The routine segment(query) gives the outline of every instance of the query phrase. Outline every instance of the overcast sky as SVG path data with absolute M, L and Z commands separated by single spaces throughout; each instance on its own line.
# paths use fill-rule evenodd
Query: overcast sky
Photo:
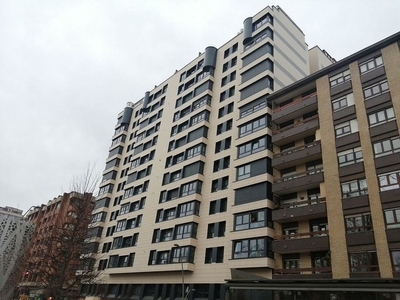
M 310 48 L 317 45 L 338 60 L 347 56 L 400 30 L 399 22 L 400 0 L 345 0 L 327 1 L 284 0 L 274 3 L 258 0 L 214 0 L 132 1 L 0 0 L 0 206 L 17 207 L 25 211 L 33 205 L 40 205 L 69 190 L 73 176 L 83 173 L 88 162 L 95 163 L 98 172 L 103 171 L 117 116 L 128 101 L 135 102 L 141 99 L 146 91 L 150 90 L 188 63 L 208 46 L 220 47 L 239 32 L 246 17 L 252 16 L 268 5 L 279 5 L 303 31 Z

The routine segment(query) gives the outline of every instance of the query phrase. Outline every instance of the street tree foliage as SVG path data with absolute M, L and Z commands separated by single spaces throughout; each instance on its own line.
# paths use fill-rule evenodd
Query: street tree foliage
M 29 259 L 28 268 L 31 278 L 34 278 L 37 286 L 44 291 L 48 298 L 50 295 L 54 300 L 63 299 L 79 299 L 79 288 L 82 282 L 89 283 L 95 281 L 99 274 L 93 270 L 94 259 L 92 254 L 97 252 L 96 243 L 87 243 L 88 226 L 92 219 L 92 212 L 94 204 L 94 199 L 93 194 L 98 182 L 98 177 L 94 176 L 93 168 L 89 166 L 83 175 L 74 177 L 68 199 L 61 206 L 55 218 L 54 224 L 45 232 L 37 233 L 43 235 L 40 244 L 34 246 L 34 255 Z M 69 195 L 64 193 L 64 197 Z

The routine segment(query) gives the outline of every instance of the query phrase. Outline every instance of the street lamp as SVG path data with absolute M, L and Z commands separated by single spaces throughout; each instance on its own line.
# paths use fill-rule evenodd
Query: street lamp
M 185 296 L 184 291 L 184 271 L 183 267 L 182 252 L 181 246 L 179 244 L 175 244 L 173 245 L 179 249 L 179 260 L 181 264 L 182 276 L 182 300 L 184 300 Z

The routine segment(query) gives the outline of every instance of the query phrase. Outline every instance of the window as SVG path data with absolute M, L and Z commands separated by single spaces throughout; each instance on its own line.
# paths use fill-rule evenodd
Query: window
M 368 194 L 367 184 L 366 179 L 357 179 L 359 180 L 355 180 L 341 183 L 342 197 L 343 198 L 349 198 Z
M 358 162 L 362 162 L 363 161 L 363 157 L 361 147 L 357 147 L 349 150 L 343 151 L 338 153 L 338 159 L 339 167 L 341 167 L 353 164 Z
M 337 85 L 345 82 L 350 80 L 351 79 L 350 74 L 350 70 L 347 70 L 340 73 L 329 78 L 330 82 L 330 86 L 331 88 Z
M 374 58 L 363 63 L 359 65 L 361 75 L 362 74 L 363 74 L 373 70 L 383 65 L 382 55 L 378 57 Z
M 287 255 L 283 255 L 282 259 L 283 261 L 283 265 L 284 269 L 299 269 L 300 267 L 300 260 L 297 256 L 295 257 L 290 257 Z
M 200 181 L 194 181 L 189 183 L 188 183 L 181 186 L 180 193 L 180 195 L 181 197 L 196 193 L 201 194 L 201 188 L 202 182 Z
M 230 156 L 228 156 L 223 158 L 222 158 L 218 160 L 214 161 L 213 170 L 213 172 L 216 172 L 224 169 L 229 168 L 230 164 Z
M 393 267 L 393 271 L 398 272 L 400 271 L 400 250 L 392 250 L 391 253 L 392 263 Z
M 186 262 L 193 263 L 194 259 L 195 251 L 195 247 L 191 246 L 184 246 L 186 247 L 182 247 L 178 248 L 178 247 L 172 249 L 172 262 L 175 263 Z
M 344 123 L 339 124 L 335 126 L 335 134 L 336 138 L 337 138 L 356 132 L 358 132 L 358 125 L 357 120 L 351 120 Z
M 186 223 L 188 224 L 184 224 L 175 226 L 174 235 L 174 239 L 178 239 L 191 238 L 189 237 L 195 238 L 197 233 L 197 223 Z
M 384 93 L 388 91 L 389 89 L 387 80 L 380 82 L 371 86 L 366 87 L 363 91 L 365 100 L 367 100 L 376 96 Z
M 178 216 L 181 217 L 187 216 L 195 214 L 195 215 L 199 215 L 199 213 L 200 203 L 197 201 L 192 201 L 190 202 L 184 203 L 179 205 L 178 208 Z
M 271 213 L 270 210 L 269 210 L 264 209 L 260 210 L 236 214 L 234 218 L 234 230 L 237 231 L 241 230 L 254 228 L 265 227 L 267 226 L 272 227 L 271 217 Z
M 221 237 L 225 236 L 226 225 L 226 221 L 221 222 L 208 224 L 207 237 L 208 238 Z
M 115 229 L 116 232 L 121 231 L 126 229 L 126 224 L 127 220 L 125 220 L 127 219 L 123 220 L 117 222 L 116 231 Z
M 349 94 L 344 96 L 338 99 L 333 100 L 332 103 L 332 107 L 334 112 L 350 106 L 354 105 L 354 97 L 353 93 L 351 93 Z
M 188 159 L 198 155 L 205 155 L 206 147 L 206 145 L 202 143 L 199 144 L 187 149 L 185 155 L 186 159 Z
M 371 214 L 369 213 L 364 213 L 366 214 L 361 214 L 349 216 L 345 216 L 345 220 L 346 230 L 347 233 L 359 232 L 370 231 L 374 228 L 372 226 L 372 221 Z
M 393 107 L 391 107 L 368 115 L 370 127 L 371 127 L 386 123 L 390 121 L 395 119 L 395 117 Z
M 370 272 L 379 271 L 377 255 L 375 251 L 365 251 L 367 252 L 351 253 L 349 254 L 350 266 L 351 272 Z
M 391 228 L 400 228 L 400 208 L 393 208 L 384 211 L 385 214 L 386 226 L 388 229 Z
M 270 122 L 270 117 L 271 116 L 267 115 L 260 118 L 254 120 L 243 125 L 239 127 L 239 137 L 242 137 L 246 135 L 250 134 L 266 127 L 267 125 L 267 119 L 269 124 Z
M 224 251 L 224 247 L 216 247 L 212 248 L 207 248 L 206 251 L 205 260 L 205 264 L 216 263 L 222 263 L 223 261 Z
M 252 154 L 266 149 L 267 147 L 267 141 L 268 143 L 268 149 L 270 149 L 270 138 L 269 136 L 265 136 L 253 140 L 247 143 L 243 144 L 238 147 L 238 158 L 241 158 Z
M 210 202 L 209 214 L 211 215 L 216 213 L 225 212 L 226 212 L 227 208 L 227 198 L 221 198 L 223 199 L 215 200 Z
M 234 250 L 233 257 L 235 259 L 243 258 L 266 257 L 273 257 L 271 246 L 272 242 L 269 238 L 256 238 L 252 239 L 248 239 L 233 242 L 233 252 Z
M 231 137 L 229 137 L 217 142 L 215 148 L 215 153 L 216 153 L 229 149 L 231 146 Z
M 248 164 L 237 168 L 237 180 L 240 180 L 251 177 L 250 176 L 250 172 L 251 164 Z
M 393 137 L 393 138 L 376 142 L 373 144 L 375 156 L 375 158 L 388 155 L 395 153 L 400 152 L 400 137 Z
M 264 24 L 268 23 L 273 24 L 273 17 L 269 14 L 267 14 L 261 18 L 255 22 L 254 22 L 252 26 L 253 26 L 253 31 L 257 30 L 258 29 L 264 25 Z
M 398 189 L 400 187 L 399 184 L 399 177 L 400 171 L 394 171 L 396 172 L 387 173 L 378 175 L 378 180 L 381 193 L 383 191 L 385 191 L 394 189 Z

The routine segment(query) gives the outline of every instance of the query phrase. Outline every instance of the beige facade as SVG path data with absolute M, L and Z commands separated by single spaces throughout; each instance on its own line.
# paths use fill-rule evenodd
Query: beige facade
M 309 74 L 308 48 L 302 32 L 280 7 L 272 6 L 245 20 L 243 31 L 219 48 L 209 47 L 199 56 L 154 89 L 146 93 L 144 98 L 133 104 L 129 103 L 119 115 L 95 208 L 90 240 L 99 243 L 97 268 L 103 271 L 100 284 L 86 287 L 87 300 L 98 296 L 146 298 L 155 295 L 159 299 L 181 298 L 182 266 L 184 270 L 185 289 L 190 289 L 189 298 L 224 299 L 224 280 L 231 278 L 231 269 L 238 269 L 270 279 L 276 263 L 272 252 L 272 241 L 275 233 L 270 214 L 274 206 L 271 190 L 273 179 L 271 160 L 273 154 L 271 144 L 271 111 L 265 96 Z
M 398 85 L 400 53 L 399 48 L 400 34 L 399 33 L 360 51 L 273 94 L 269 98 L 272 103 L 274 157 L 273 162 L 275 179 L 272 187 L 277 208 L 271 215 L 276 224 L 273 247 L 277 267 L 274 271 L 273 279 L 297 280 L 302 279 L 316 280 L 326 279 L 342 280 L 342 285 L 332 286 L 331 290 L 337 290 L 336 299 L 349 299 L 345 292 L 340 290 L 349 278 L 368 289 L 366 282 L 383 284 L 380 288 L 371 289 L 371 299 L 379 299 L 379 292 L 383 293 L 385 280 L 395 280 L 398 289 L 399 280 L 392 279 L 400 277 L 400 223 L 399 163 L 400 139 L 398 129 L 400 113 L 397 100 L 399 96 Z M 395 299 L 400 295 L 388 291 L 384 297 Z

